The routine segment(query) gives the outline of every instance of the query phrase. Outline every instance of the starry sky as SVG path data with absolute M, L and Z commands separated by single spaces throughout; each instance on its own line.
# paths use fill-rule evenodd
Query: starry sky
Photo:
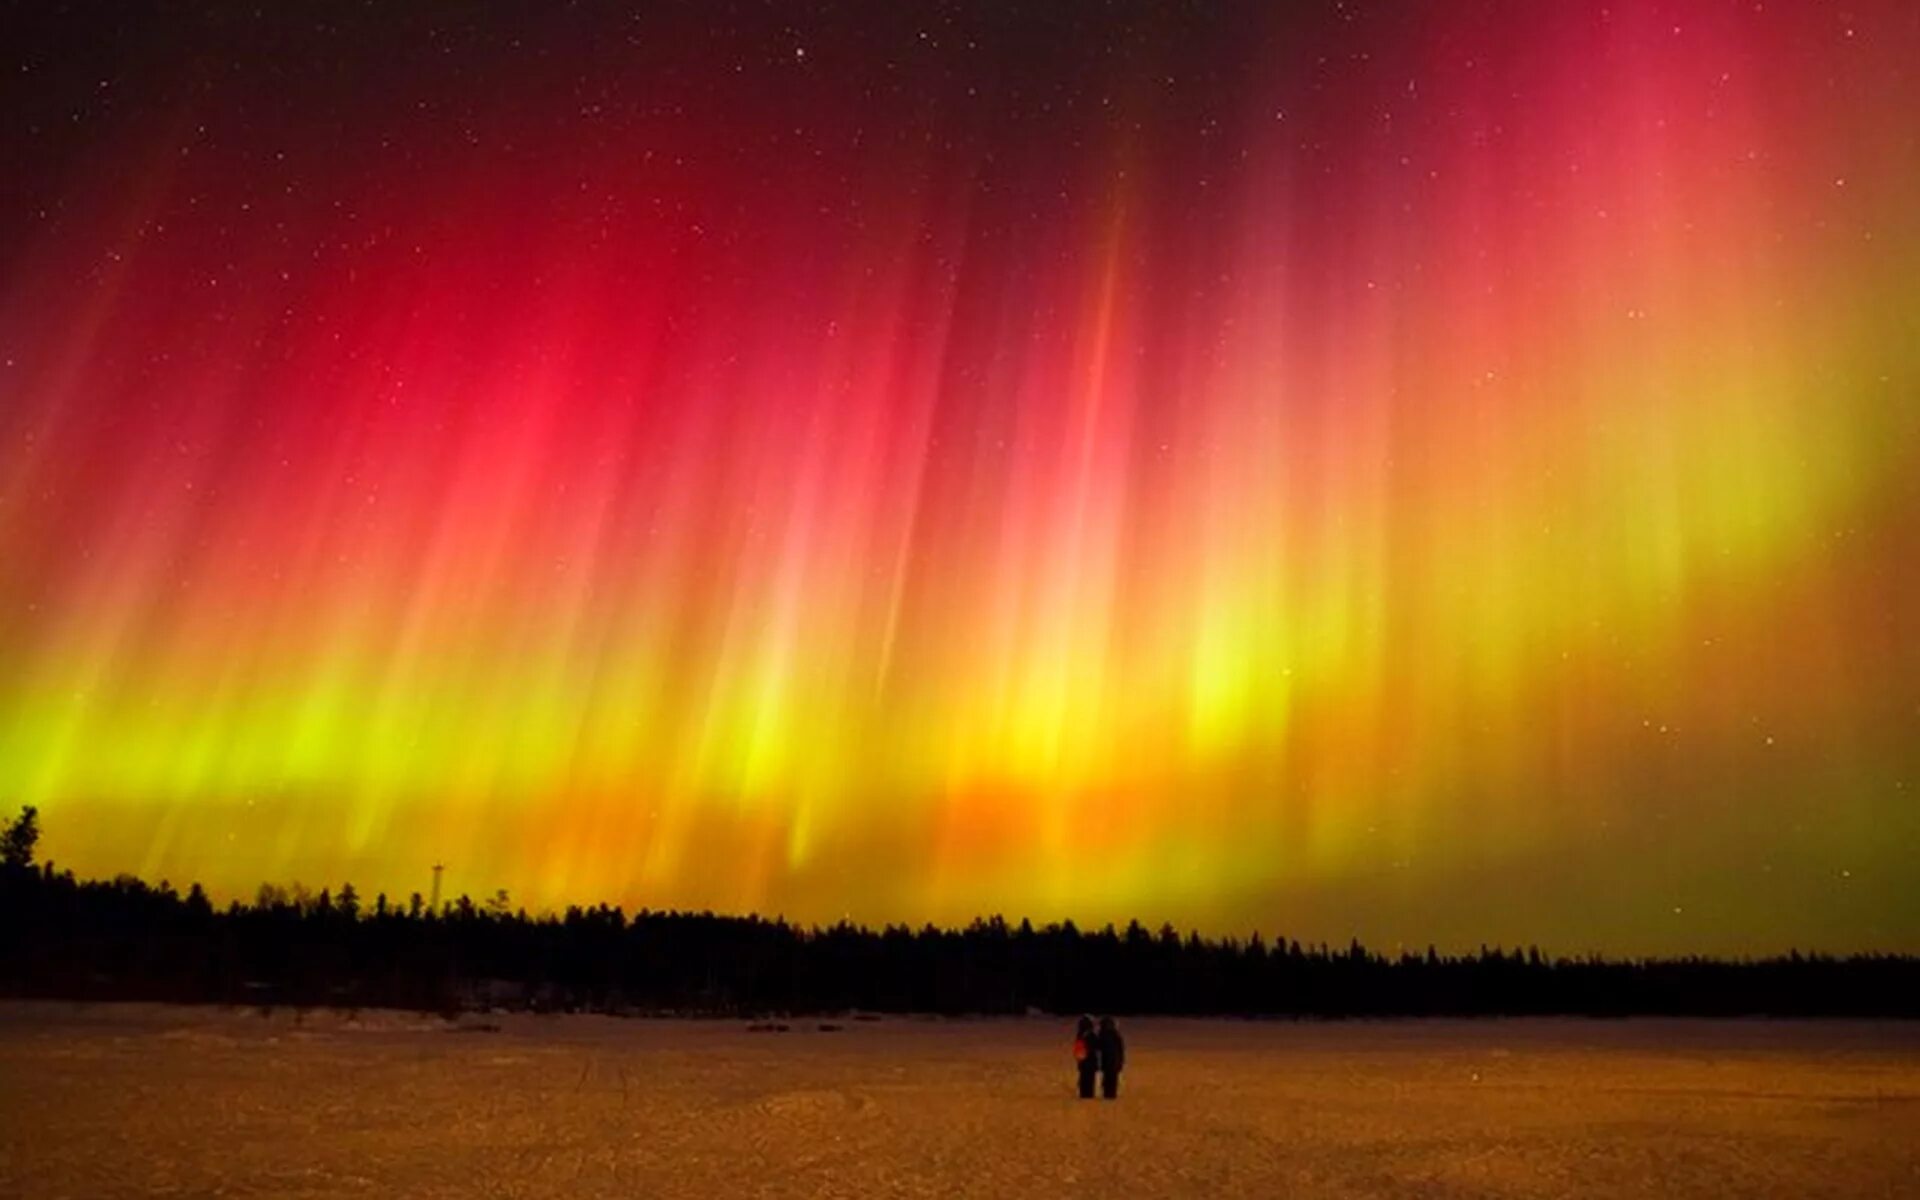
M 261 880 L 423 892 L 442 861 L 449 893 L 778 913 L 802 920 L 961 921 L 985 912 L 1451 948 L 1530 941 L 1577 954 L 1920 946 L 1920 7 L 1906 1 L 1563 3 L 368 4 L 9 5 L 0 37 L 0 801 L 42 808 L 45 856 L 89 876 L 131 872 L 247 897 Z

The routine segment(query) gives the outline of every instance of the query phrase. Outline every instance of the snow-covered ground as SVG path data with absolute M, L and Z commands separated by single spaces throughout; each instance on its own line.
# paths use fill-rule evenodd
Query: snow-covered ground
M 162 1007 L 0 1004 L 0 1196 L 563 1197 L 1208 1196 L 1285 1197 L 1411 1196 L 1920 1197 L 1920 1026 L 1902 1024 L 1571 1020 L 1306 1023 L 1125 1020 L 1130 1064 L 1118 1103 L 1080 1102 L 1072 1094 L 1066 1021 L 845 1021 L 837 1033 L 797 1019 L 788 1033 L 748 1032 L 744 1022 L 630 1021 L 591 1017 L 492 1016 L 493 1031 L 390 1013 L 294 1016 Z

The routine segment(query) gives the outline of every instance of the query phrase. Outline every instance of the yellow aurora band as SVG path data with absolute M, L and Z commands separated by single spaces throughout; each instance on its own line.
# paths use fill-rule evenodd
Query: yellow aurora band
M 1920 25 L 1903 2 L 1839 12 L 1697 4 L 1446 9 L 1293 28 L 1171 24 L 1117 54 L 1066 44 L 1049 105 L 1015 85 L 1008 29 L 977 31 L 974 65 L 923 74 L 910 103 L 873 105 L 864 31 L 820 29 L 811 54 L 734 77 L 730 48 L 683 30 L 671 56 L 584 66 L 602 109 L 584 121 L 566 89 L 433 76 L 434 107 L 274 92 L 266 74 L 173 88 L 164 70 L 9 202 L 0 328 L 0 800 L 42 807 L 51 857 L 88 875 L 125 870 L 247 896 L 262 879 L 422 892 L 438 860 L 452 889 L 522 901 L 754 909 L 810 920 L 962 920 L 982 912 L 1443 945 L 1537 940 L 1563 950 L 1920 949 L 1920 150 Z

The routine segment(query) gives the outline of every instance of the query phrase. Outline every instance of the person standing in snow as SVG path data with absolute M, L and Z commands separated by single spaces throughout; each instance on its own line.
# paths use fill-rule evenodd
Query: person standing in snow
M 1094 1081 L 1100 1065 L 1098 1041 L 1093 1018 L 1089 1015 L 1084 1015 L 1079 1019 L 1073 1044 L 1073 1054 L 1077 1070 L 1079 1095 L 1081 1099 L 1091 1099 L 1094 1095 Z
M 1125 1055 L 1125 1043 L 1112 1017 L 1108 1016 L 1101 1019 L 1096 1043 L 1103 1098 L 1110 1100 L 1117 1098 L 1120 1073 L 1124 1067 Z

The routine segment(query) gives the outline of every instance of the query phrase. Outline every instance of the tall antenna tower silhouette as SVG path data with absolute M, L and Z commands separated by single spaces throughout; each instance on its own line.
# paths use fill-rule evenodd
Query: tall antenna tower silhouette
M 436 862 L 432 867 L 433 877 L 429 907 L 428 912 L 437 913 L 440 907 L 441 887 L 444 864 Z

